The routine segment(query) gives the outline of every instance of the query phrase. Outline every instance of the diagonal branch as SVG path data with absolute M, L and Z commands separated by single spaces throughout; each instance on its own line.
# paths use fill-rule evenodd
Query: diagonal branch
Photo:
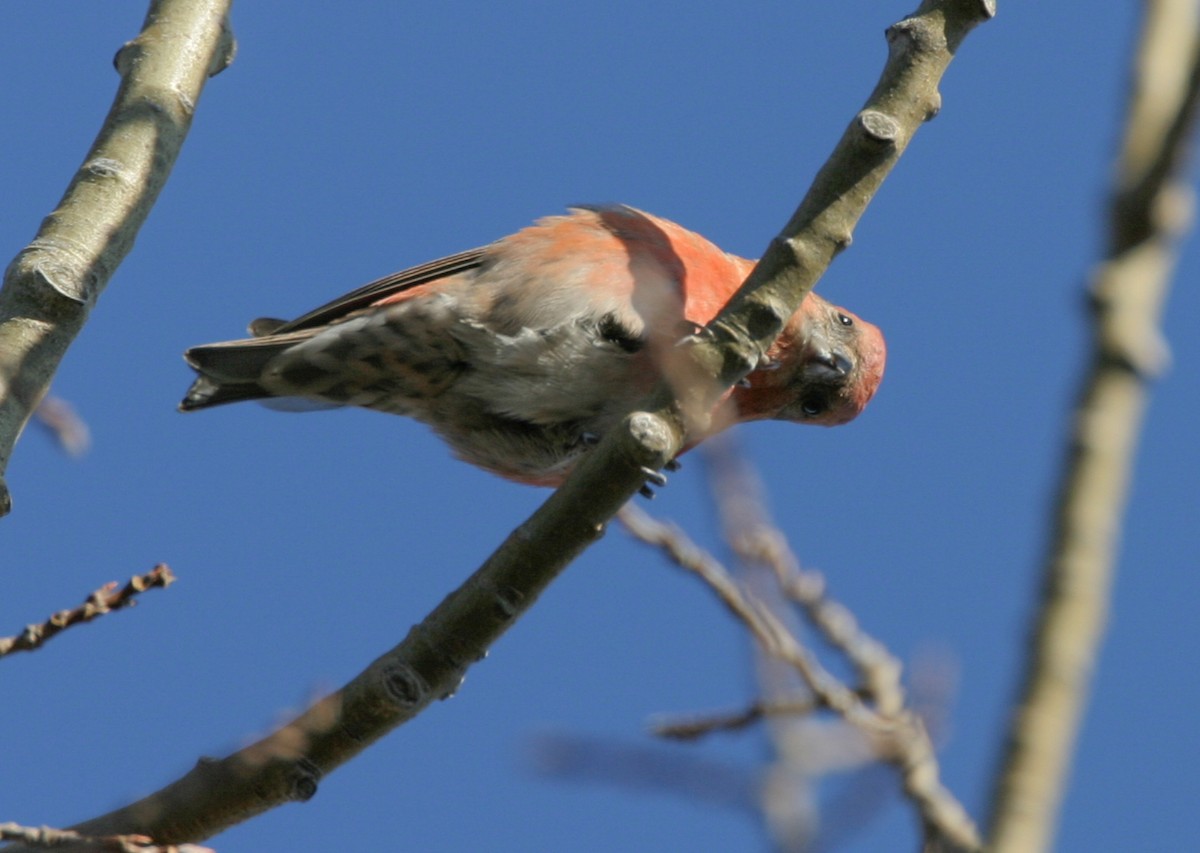
M 922 123 L 933 118 L 942 106 L 938 83 L 961 42 L 975 25 L 995 15 L 995 0 L 924 0 L 916 12 L 887 29 L 889 57 L 876 87 L 844 133 L 790 220 L 772 241 L 743 286 L 707 328 L 695 335 L 685 352 L 691 357 L 678 367 L 682 411 L 687 422 L 703 424 L 720 395 L 753 369 L 836 255 L 849 246 L 860 217 Z
M 120 50 L 114 60 L 122 80 L 110 112 L 85 159 L 55 210 L 46 217 L 33 241 L 16 256 L 7 269 L 0 293 L 0 517 L 11 509 L 11 499 L 3 477 L 17 439 L 48 388 L 55 371 L 114 272 L 129 251 L 172 168 L 191 123 L 205 81 L 231 62 L 235 44 L 225 22 L 230 0 L 154 0 L 139 35 Z
M 1092 360 L 1084 379 L 1062 477 L 1044 571 L 1043 588 L 1018 707 L 1010 726 L 992 807 L 990 841 L 999 853 L 1033 853 L 1050 848 L 1073 749 L 1107 615 L 1119 531 L 1150 381 L 1163 367 L 1167 354 L 1159 329 L 1160 314 L 1177 254 L 1176 244 L 1191 222 L 1191 194 L 1181 165 L 1190 146 L 1200 90 L 1200 20 L 1194 0 L 1149 0 L 1134 72 L 1109 221 L 1108 255 L 1093 274 L 1091 293 L 1094 316 Z

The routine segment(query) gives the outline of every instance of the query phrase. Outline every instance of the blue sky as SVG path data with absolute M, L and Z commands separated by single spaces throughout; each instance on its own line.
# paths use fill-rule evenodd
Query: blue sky
M 109 581 L 168 562 L 181 580 L 136 608 L 66 634 L 38 653 L 5 659 L 0 820 L 63 825 L 128 802 L 183 774 L 200 755 L 231 751 L 358 672 L 458 584 L 547 494 L 491 478 L 456 461 L 421 425 L 364 411 L 287 415 L 243 405 L 183 417 L 173 408 L 190 380 L 179 354 L 190 345 L 237 336 L 256 315 L 290 316 L 386 272 L 487 242 L 575 202 L 622 201 L 673 219 L 744 256 L 756 256 L 782 224 L 876 79 L 886 53 L 882 30 L 912 3 L 242 3 L 233 10 L 240 55 L 207 89 L 178 165 L 147 225 L 65 361 L 54 386 L 87 419 L 95 446 L 75 461 L 31 428 L 7 471 L 16 507 L 3 524 L 0 633 L 12 633 Z M 981 817 L 1017 673 L 1064 436 L 1086 342 L 1081 285 L 1101 246 L 1101 210 L 1123 99 L 1136 4 L 1001 4 L 998 18 L 969 37 L 943 83 L 943 112 L 920 132 L 818 290 L 882 326 L 891 350 L 882 392 L 858 422 L 832 431 L 765 423 L 740 430 L 737 440 L 760 462 L 777 518 L 805 562 L 826 572 L 834 593 L 901 657 L 950 656 L 960 672 L 942 755 L 945 782 Z M 766 845 L 760 827 L 738 813 L 639 790 L 545 780 L 532 771 L 528 743 L 548 731 L 650 747 L 644 723 L 656 713 L 739 707 L 753 695 L 746 639 L 706 591 L 613 528 L 468 675 L 464 688 L 323 781 L 312 802 L 286 806 L 212 840 L 221 853 L 342 847 L 423 850 L 754 850 Z M 1200 259 L 1189 242 L 1165 314 L 1174 365 L 1153 391 L 1123 541 L 1114 609 L 1063 817 L 1060 850 L 1180 849 L 1200 834 L 1192 756 L 1196 754 L 1198 541 Z M 0 159 L 0 251 L 10 258 L 30 239 L 85 153 L 116 91 L 110 57 L 141 25 L 144 3 L 21 3 L 0 10 L 0 105 L 8 130 Z M 651 506 L 720 551 L 699 462 L 687 466 Z M 893 802 L 841 850 L 907 849 L 911 817 Z M 753 732 L 679 750 L 754 772 L 766 746 Z

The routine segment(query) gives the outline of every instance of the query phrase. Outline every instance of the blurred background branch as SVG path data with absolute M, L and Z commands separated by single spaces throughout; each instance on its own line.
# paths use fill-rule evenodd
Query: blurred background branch
M 1018 704 L 1010 725 L 992 807 L 989 838 L 996 853 L 1033 853 L 1050 849 L 1078 731 L 1108 613 L 1120 530 L 1150 382 L 1166 366 L 1167 350 L 1158 326 L 1181 238 L 1192 222 L 1193 194 L 1183 167 L 1191 147 L 1200 83 L 1200 33 L 1196 0 L 1148 0 L 1132 71 L 1126 119 L 1110 203 L 1106 257 L 1093 273 L 1089 294 L 1093 315 L 1093 348 L 1075 413 L 1050 534 L 1039 604 Z
M 91 441 L 90 430 L 71 403 L 63 398 L 48 394 L 42 398 L 33 415 L 35 423 L 43 429 L 65 453 L 73 457 L 79 457 L 85 454 L 90 447 Z
M 631 533 L 704 581 L 758 642 L 761 702 L 768 705 L 794 700 L 798 686 L 811 696 L 813 707 L 834 712 L 849 728 L 829 726 L 796 728 L 793 718 L 772 716 L 766 721 L 778 760 L 764 782 L 762 809 L 781 849 L 808 850 L 815 835 L 816 809 L 806 791 L 811 780 L 835 768 L 842 770 L 874 760 L 892 765 L 900 774 L 903 790 L 916 809 L 928 850 L 979 850 L 981 844 L 973 822 L 959 802 L 940 782 L 934 747 L 920 715 L 909 707 L 900 678 L 901 664 L 877 641 L 860 628 L 850 612 L 828 596 L 822 577 L 802 569 L 779 531 L 771 522 L 756 479 L 726 440 L 710 444 L 705 456 L 712 462 L 713 484 L 726 538 L 747 569 L 747 581 L 739 584 L 719 562 L 692 542 L 682 530 L 655 520 L 631 504 L 619 516 Z M 792 614 L 799 613 L 836 654 L 848 662 L 858 681 L 853 686 L 842 682 L 802 641 Z M 766 568 L 774 584 L 768 588 L 754 571 Z M 791 673 L 772 668 L 782 662 Z
M 120 86 L 103 126 L 56 208 L 44 220 L 35 238 L 9 263 L 0 292 L 0 517 L 9 511 L 12 501 L 3 478 L 16 441 L 45 394 L 66 351 L 81 330 L 102 291 L 127 254 L 169 176 L 191 124 L 205 81 L 231 63 L 235 45 L 226 21 L 230 0 L 153 0 L 139 35 L 119 51 L 114 62 L 120 75 Z

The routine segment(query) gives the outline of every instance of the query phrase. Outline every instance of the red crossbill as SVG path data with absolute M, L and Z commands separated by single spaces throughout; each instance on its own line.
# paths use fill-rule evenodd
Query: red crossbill
M 668 221 L 625 206 L 596 206 L 550 217 L 492 244 L 389 275 L 290 321 L 259 319 L 250 325 L 252 338 L 198 346 L 186 351 L 186 361 L 200 374 L 179 407 L 186 411 L 247 399 L 296 398 L 318 405 L 353 405 L 412 417 L 429 424 L 464 460 L 516 481 L 556 486 L 594 442 L 630 411 L 662 377 L 667 353 L 680 338 L 712 319 L 745 279 L 754 262 L 725 253 L 703 237 Z M 769 418 L 829 426 L 848 422 L 860 413 L 881 383 L 886 349 L 879 328 L 810 292 L 753 372 L 725 397 L 714 430 L 734 422 Z

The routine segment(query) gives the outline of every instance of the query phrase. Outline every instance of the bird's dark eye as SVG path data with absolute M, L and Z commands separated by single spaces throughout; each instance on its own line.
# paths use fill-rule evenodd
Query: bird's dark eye
M 820 415 L 828 409 L 828 400 L 820 396 L 810 396 L 805 398 L 801 402 L 801 411 L 808 417 L 815 417 Z
M 854 320 L 849 316 L 843 313 L 838 313 L 837 317 L 839 322 L 844 326 L 849 327 L 854 325 Z

